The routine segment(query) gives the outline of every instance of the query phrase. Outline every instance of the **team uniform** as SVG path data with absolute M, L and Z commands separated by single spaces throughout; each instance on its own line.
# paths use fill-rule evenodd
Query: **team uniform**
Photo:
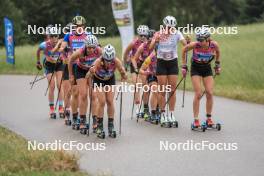
M 178 42 L 184 39 L 184 38 L 181 32 L 179 31 L 178 30 L 175 34 L 165 35 L 161 35 L 160 33 L 156 33 L 160 38 L 159 42 L 157 46 L 157 70 L 156 74 L 159 75 L 178 75 L 179 70 L 178 69 L 178 63 L 177 44 Z
M 64 37 L 64 41 L 67 42 L 70 49 L 68 53 L 68 55 L 70 55 L 75 51 L 84 47 L 85 44 L 84 44 L 86 36 L 90 34 L 88 33 L 84 33 L 80 35 L 77 35 L 73 33 L 67 33 Z M 76 80 L 77 78 L 77 63 L 75 62 L 73 66 L 73 73 Z
M 44 41 L 46 42 L 42 42 L 39 46 L 39 48 L 41 51 L 42 49 L 45 56 L 43 60 L 43 64 L 45 69 L 45 74 L 47 75 L 51 73 L 59 71 L 63 71 L 63 63 L 58 60 L 60 57 L 60 53 L 58 52 L 52 53 L 51 51 L 54 47 L 51 43 L 50 41 Z
M 101 63 L 99 68 L 95 72 L 93 81 L 94 85 L 100 86 L 111 85 L 115 85 L 115 75 L 114 73 L 116 69 L 116 63 L 115 59 L 112 60 L 109 66 L 110 67 L 105 68 L 105 66 L 103 62 L 102 58 L 99 59 L 101 59 Z
M 135 53 L 136 55 L 137 50 L 140 46 L 142 44 L 142 40 L 141 42 L 140 38 L 135 38 L 132 42 L 132 44 L 133 46 L 129 56 L 130 58 L 134 57 Z M 135 73 L 135 70 L 132 63 L 130 63 L 130 71 L 131 73 Z M 138 62 L 137 65 L 138 68 L 140 68 L 143 62 Z
M 157 61 L 156 52 L 153 50 L 150 54 L 144 61 L 142 65 L 144 68 L 148 68 L 147 71 L 147 72 L 151 73 L 147 76 L 147 82 L 149 83 L 153 82 L 157 82 L 156 72 L 157 66 Z
M 100 47 L 96 47 L 93 53 L 87 53 L 87 48 L 86 46 L 82 48 L 81 47 L 81 52 L 83 56 L 84 57 L 79 58 L 76 63 L 77 64 L 76 75 L 76 79 L 80 79 L 85 78 L 86 75 L 90 68 L 93 64 L 95 60 L 101 56 L 100 51 Z
M 214 42 L 210 41 L 209 43 L 209 47 L 206 49 L 201 47 L 201 46 L 200 42 L 196 42 L 194 47 L 193 52 L 191 68 L 191 76 L 195 76 L 195 75 L 203 77 L 212 76 L 213 74 L 211 66 L 211 62 L 214 58 L 216 46 L 215 46 Z

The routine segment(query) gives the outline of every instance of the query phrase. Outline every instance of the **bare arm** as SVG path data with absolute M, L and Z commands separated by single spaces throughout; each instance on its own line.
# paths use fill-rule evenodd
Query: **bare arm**
M 137 61 L 142 53 L 143 51 L 143 44 L 141 44 L 136 53 L 134 56 L 134 57 L 131 58 L 131 63 L 132 61 L 133 66 L 135 69 L 135 70 L 139 69 L 137 67 Z
M 74 61 L 78 59 L 78 58 L 82 56 L 81 50 L 80 49 L 76 51 L 74 53 L 68 57 L 68 61 L 69 61 L 68 65 L 69 75 L 72 76 L 73 74 L 73 67 L 72 69 Z
M 129 62 L 128 55 L 130 51 L 131 51 L 133 47 L 133 43 L 131 42 L 127 47 L 124 52 L 123 57 L 123 61 L 124 63 L 128 63 Z
M 194 49 L 195 43 L 196 42 L 191 42 L 191 43 L 185 46 L 182 50 L 182 65 L 186 65 L 187 64 L 186 61 L 186 56 L 187 52 L 193 49 Z
M 123 80 L 126 80 L 127 78 L 125 70 L 123 66 L 122 67 L 122 63 L 117 57 L 115 60 L 117 67 L 118 70 Z

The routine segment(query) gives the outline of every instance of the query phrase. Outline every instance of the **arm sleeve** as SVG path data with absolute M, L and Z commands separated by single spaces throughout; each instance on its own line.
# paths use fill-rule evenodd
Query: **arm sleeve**
M 63 41 L 68 42 L 69 42 L 69 38 L 70 34 L 68 32 L 64 37 Z
M 46 48 L 46 42 L 42 42 L 39 46 L 40 51 L 41 50 L 45 50 Z

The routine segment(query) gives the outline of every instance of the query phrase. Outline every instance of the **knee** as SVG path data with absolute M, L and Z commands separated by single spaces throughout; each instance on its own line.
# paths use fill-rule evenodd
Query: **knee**
M 80 91 L 80 94 L 79 94 L 82 101 L 86 101 L 87 99 L 87 93 L 84 91 Z
M 203 94 L 199 91 L 195 92 L 195 94 L 194 99 L 199 101 L 202 95 Z
M 103 100 L 99 100 L 98 103 L 99 107 L 101 107 L 101 108 L 105 106 L 105 101 Z
M 113 102 L 110 100 L 106 100 L 107 105 L 108 107 L 112 107 L 113 106 Z
M 211 91 L 206 91 L 206 98 L 208 99 L 212 99 L 213 97 L 213 91 L 209 90 Z

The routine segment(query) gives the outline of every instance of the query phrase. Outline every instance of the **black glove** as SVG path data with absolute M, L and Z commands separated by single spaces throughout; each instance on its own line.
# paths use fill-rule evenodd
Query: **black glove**
M 42 66 L 39 60 L 38 62 L 37 60 L 36 67 L 38 70 L 42 70 Z

